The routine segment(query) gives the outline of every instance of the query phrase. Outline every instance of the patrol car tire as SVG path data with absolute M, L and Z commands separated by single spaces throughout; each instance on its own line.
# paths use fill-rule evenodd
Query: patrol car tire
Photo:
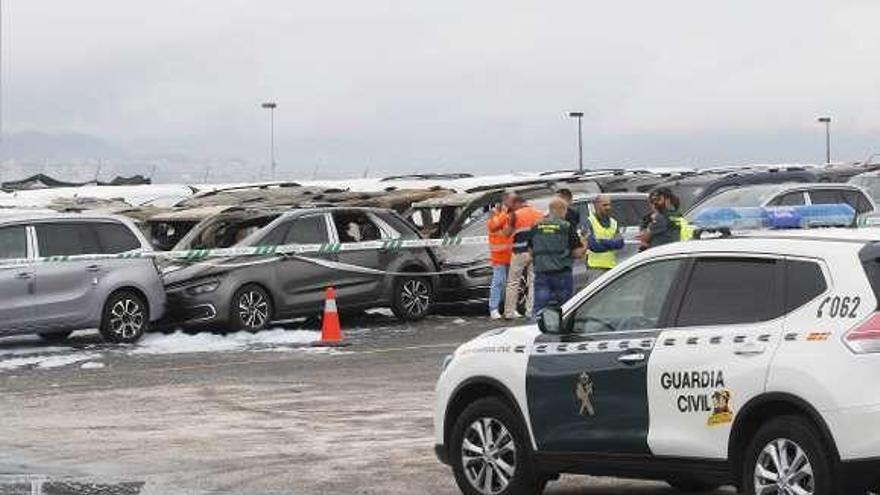
M 832 495 L 837 493 L 835 489 L 836 483 L 834 469 L 829 452 L 816 428 L 807 420 L 800 416 L 784 416 L 772 419 L 759 428 L 746 450 L 741 482 L 747 495 L 757 495 L 756 478 L 756 470 L 765 448 L 771 448 L 773 444 L 779 445 L 780 440 L 784 442 L 787 452 L 792 453 L 794 448 L 798 448 L 802 451 L 810 465 L 812 473 L 811 490 L 812 495 Z
M 502 399 L 494 396 L 478 400 L 467 406 L 457 419 L 452 430 L 450 446 L 450 459 L 457 484 L 463 495 L 540 495 L 551 478 L 545 476 L 539 476 L 534 467 L 531 447 L 525 426 L 517 413 Z M 470 480 L 464 465 L 465 442 L 466 435 L 471 436 L 469 429 L 475 424 L 487 419 L 496 422 L 507 430 L 512 438 L 515 449 L 514 472 L 507 485 L 502 489 L 486 491 L 477 489 Z M 485 477 L 477 477 L 481 479 L 485 482 Z M 511 458 L 505 457 L 506 462 Z M 495 472 L 493 467 L 493 477 Z

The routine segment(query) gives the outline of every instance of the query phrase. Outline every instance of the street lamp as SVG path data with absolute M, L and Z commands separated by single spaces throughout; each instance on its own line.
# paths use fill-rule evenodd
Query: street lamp
M 578 125 L 578 168 L 579 172 L 583 172 L 583 146 L 582 119 L 585 113 L 581 112 L 571 112 L 567 115 L 571 118 L 576 118 Z
M 831 117 L 821 117 L 817 119 L 819 123 L 824 123 L 826 128 L 826 164 L 831 164 L 831 154 L 830 133 L 830 129 Z
M 264 109 L 268 109 L 270 114 L 270 162 L 271 174 L 273 181 L 276 176 L 275 147 L 274 115 L 274 112 L 277 107 L 276 102 L 263 102 L 260 106 Z

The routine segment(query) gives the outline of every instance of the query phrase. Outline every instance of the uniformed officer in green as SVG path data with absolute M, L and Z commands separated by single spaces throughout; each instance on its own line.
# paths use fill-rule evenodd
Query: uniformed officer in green
M 615 267 L 617 263 L 616 251 L 621 250 L 624 246 L 624 240 L 620 232 L 618 222 L 612 215 L 612 206 L 611 199 L 606 195 L 599 195 L 593 202 L 593 213 L 589 215 L 585 233 L 588 248 L 586 261 L 587 265 L 587 280 L 588 284 L 609 270 Z
M 693 228 L 681 214 L 679 208 L 679 200 L 668 188 L 662 187 L 651 192 L 649 198 L 653 211 L 650 222 L 642 236 L 643 243 L 648 247 L 654 247 L 673 242 L 690 240 L 693 236 Z
M 565 218 L 569 204 L 561 198 L 556 197 L 550 204 L 550 213 L 532 228 L 529 239 L 529 244 L 532 255 L 535 275 L 534 286 L 535 292 L 533 314 L 536 318 L 542 309 L 552 303 L 561 304 L 568 300 L 573 294 L 573 275 L 572 271 L 573 261 L 581 257 L 584 249 L 575 229 Z

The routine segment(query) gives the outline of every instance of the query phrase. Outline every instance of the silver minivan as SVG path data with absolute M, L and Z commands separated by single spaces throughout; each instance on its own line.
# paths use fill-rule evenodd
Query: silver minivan
M 140 338 L 152 322 L 163 316 L 165 309 L 165 295 L 158 269 L 152 259 L 125 259 L 36 262 L 42 257 L 90 254 L 112 254 L 150 250 L 148 242 L 129 220 L 113 216 L 33 213 L 14 213 L 0 216 L 0 336 L 34 332 L 47 341 L 63 341 L 76 329 L 98 328 L 104 340 L 116 343 L 131 343 Z M 26 259 L 31 261 L 25 264 L 4 264 L 4 260 Z

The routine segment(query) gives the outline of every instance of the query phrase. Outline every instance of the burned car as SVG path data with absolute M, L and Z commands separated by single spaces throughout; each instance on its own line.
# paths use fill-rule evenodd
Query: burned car
M 325 288 L 336 287 L 338 308 L 343 312 L 389 306 L 398 318 L 409 321 L 421 319 L 429 313 L 434 302 L 437 279 L 438 263 L 433 251 L 428 248 L 413 249 L 344 251 L 295 255 L 277 255 L 270 258 L 251 258 L 245 257 L 209 260 L 190 265 L 178 265 L 165 270 L 164 281 L 168 296 L 169 324 L 197 327 L 260 330 L 274 321 L 319 314 L 323 308 Z M 419 239 L 417 231 L 395 212 L 384 209 L 337 207 L 294 208 L 283 213 L 267 211 L 251 218 L 266 223 L 233 245 L 239 247 L 295 244 L 348 243 L 396 239 Z M 241 229 L 231 228 L 235 235 L 217 237 L 228 241 L 243 233 Z M 189 242 L 202 234 L 194 231 Z M 226 247 L 221 242 L 216 247 Z
M 487 299 L 492 277 L 492 268 L 489 263 L 487 246 L 465 245 L 452 249 L 448 249 L 438 252 L 445 273 L 441 275 L 438 295 L 439 301 L 450 302 L 465 299 Z M 644 216 L 649 213 L 648 195 L 643 193 L 606 193 L 612 200 L 612 216 L 618 220 L 622 234 L 626 242 L 624 249 L 618 253 L 618 258 L 622 260 L 637 254 L 639 226 Z M 488 211 L 473 219 L 457 234 L 463 237 L 488 236 L 487 221 L 492 212 Z M 572 206 L 579 212 L 582 222 L 586 222 L 588 215 L 594 213 L 593 202 L 599 193 L 576 194 Z M 586 286 L 586 264 L 582 261 L 574 264 L 575 286 L 579 288 Z M 542 195 L 530 199 L 531 204 L 540 210 L 547 211 L 553 196 L 545 191 Z M 526 311 L 524 298 L 520 297 L 518 310 L 521 314 Z M 521 293 L 526 281 L 520 280 Z
M 390 208 L 400 212 L 409 208 L 413 203 L 446 195 L 452 192 L 441 188 L 434 188 L 422 190 L 410 190 L 390 188 L 383 192 L 357 192 L 339 189 L 301 186 L 295 183 L 283 183 L 270 185 L 239 186 L 206 192 L 185 200 L 169 210 L 152 215 L 146 223 L 148 236 L 156 250 L 169 250 L 176 246 L 183 249 L 218 247 L 214 241 L 200 242 L 197 236 L 189 236 L 190 231 L 198 229 L 210 237 L 213 233 L 203 222 L 225 221 L 236 215 L 247 217 L 249 211 L 264 212 L 268 210 L 281 211 L 296 207 L 339 206 Z M 221 239 L 215 242 L 231 245 Z M 185 237 L 189 242 L 180 244 Z M 263 227 L 257 223 L 251 227 Z M 231 215 L 222 217 L 226 212 Z

